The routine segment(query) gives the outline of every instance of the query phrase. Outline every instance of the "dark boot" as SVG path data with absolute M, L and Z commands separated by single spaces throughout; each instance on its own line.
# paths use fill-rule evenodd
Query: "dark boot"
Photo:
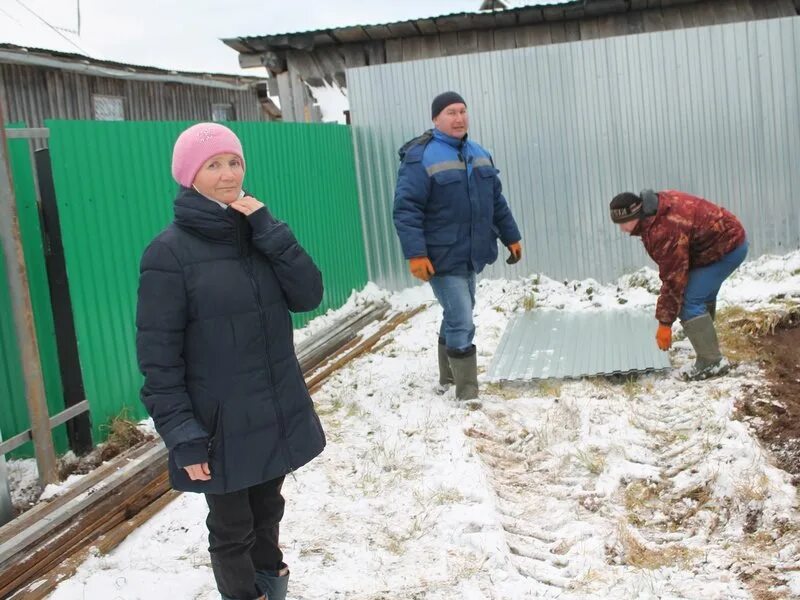
M 256 581 L 260 590 L 264 591 L 266 600 L 286 600 L 288 587 L 289 571 L 285 564 L 279 571 L 256 571 Z
M 436 389 L 437 393 L 441 394 L 445 393 L 454 382 L 453 375 L 449 362 L 444 339 L 440 337 L 438 341 L 438 356 L 439 378 L 439 383 Z
M 447 353 L 455 384 L 456 390 L 455 394 L 457 399 L 464 400 L 478 399 L 477 360 L 475 345 L 472 345 L 471 349 L 464 352 L 448 349 Z
M 713 320 L 710 314 L 704 314 L 682 323 L 684 330 L 696 353 L 696 360 L 694 366 L 682 373 L 682 377 L 687 380 L 700 380 L 724 374 L 730 369 L 730 364 L 721 354 Z
M 716 308 L 716 301 L 711 302 L 705 304 L 705 305 L 712 320 L 713 321 L 715 320 Z

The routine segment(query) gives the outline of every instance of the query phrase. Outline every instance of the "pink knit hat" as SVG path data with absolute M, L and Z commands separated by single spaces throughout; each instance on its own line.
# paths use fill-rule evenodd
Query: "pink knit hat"
M 172 176 L 181 185 L 185 187 L 191 187 L 195 177 L 202 166 L 209 158 L 222 153 L 229 153 L 237 155 L 242 161 L 243 169 L 245 164 L 241 142 L 235 134 L 228 128 L 216 123 L 200 123 L 190 127 L 181 133 L 174 146 L 172 164 Z

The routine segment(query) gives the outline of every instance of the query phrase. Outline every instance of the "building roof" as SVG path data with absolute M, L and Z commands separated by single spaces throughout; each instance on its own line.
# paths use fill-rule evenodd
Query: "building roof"
M 485 12 L 464 12 L 383 24 L 367 24 L 300 32 L 223 39 L 224 43 L 243 54 L 258 53 L 270 50 L 283 49 L 310 50 L 316 47 L 449 33 L 468 30 L 493 29 L 529 25 L 542 22 L 569 20 L 596 17 L 635 10 L 675 5 L 675 0 L 575 0 L 555 4 L 531 5 Z M 681 0 L 681 4 L 696 3 L 702 0 Z
M 20 64 L 49 67 L 82 72 L 95 76 L 136 80 L 152 80 L 233 89 L 247 89 L 265 81 L 265 77 L 255 77 L 226 74 L 178 71 L 111 61 L 100 60 L 76 53 L 24 47 L 14 44 L 0 43 L 0 63 Z

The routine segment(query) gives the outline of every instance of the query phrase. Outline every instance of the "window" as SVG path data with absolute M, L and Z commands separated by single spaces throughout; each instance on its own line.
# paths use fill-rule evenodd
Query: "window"
M 95 119 L 103 121 L 121 121 L 125 120 L 124 107 L 124 99 L 118 96 L 94 95 L 93 98 Z
M 212 122 L 233 121 L 235 117 L 234 112 L 234 108 L 232 104 L 224 104 L 212 104 Z

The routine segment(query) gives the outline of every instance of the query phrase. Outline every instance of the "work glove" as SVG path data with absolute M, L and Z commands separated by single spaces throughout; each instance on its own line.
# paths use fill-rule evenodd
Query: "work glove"
M 515 264 L 521 260 L 522 250 L 521 244 L 519 241 L 508 245 L 507 247 L 510 253 L 509 257 L 506 259 L 507 264 Z
M 663 351 L 667 351 L 671 347 L 672 339 L 672 330 L 671 325 L 659 324 L 656 335 L 656 340 L 659 348 Z
M 431 277 L 435 272 L 432 264 L 428 257 L 416 257 L 409 260 L 409 270 L 413 276 L 423 281 L 429 281 Z

